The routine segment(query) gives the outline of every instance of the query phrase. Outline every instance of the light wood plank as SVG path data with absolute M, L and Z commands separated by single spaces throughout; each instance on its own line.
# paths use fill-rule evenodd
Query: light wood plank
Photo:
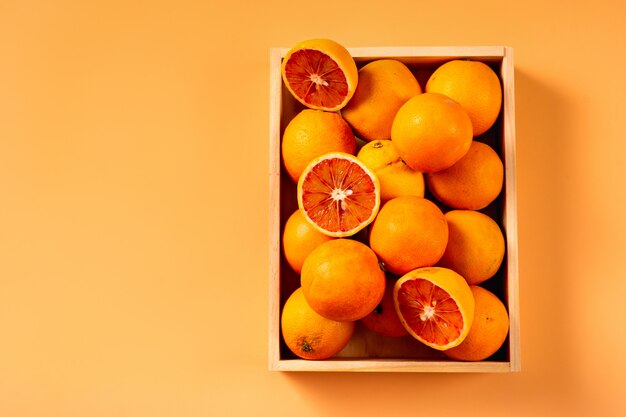
M 520 360 L 519 291 L 518 260 L 517 206 L 516 167 L 516 143 L 515 120 L 514 65 L 514 53 L 513 48 L 507 46 L 502 63 L 501 75 L 503 86 L 503 128 L 505 176 L 505 203 L 503 217 L 503 223 L 507 238 L 507 267 L 506 292 L 510 320 L 509 339 L 509 353 L 512 371 L 520 371 L 521 367 Z
M 420 361 L 411 361 L 399 359 L 356 360 L 339 360 L 335 359 L 320 361 L 309 361 L 297 359 L 291 360 L 283 360 L 278 363 L 276 370 L 283 371 L 340 372 L 448 372 L 464 373 L 475 372 L 510 372 L 510 364 L 507 362 L 489 362 L 485 361 L 479 362 L 433 361 L 424 360 Z
M 269 176 L 269 295 L 269 339 L 268 352 L 270 369 L 275 369 L 280 357 L 280 348 L 279 344 L 280 338 L 280 299 L 279 294 L 280 290 L 280 127 L 282 111 L 282 104 L 281 53 L 279 49 L 270 49 L 270 90 L 269 151 L 270 155 Z
M 483 59 L 484 58 L 493 58 L 502 59 L 505 54 L 505 47 L 501 46 L 390 46 L 381 46 L 379 47 L 351 47 L 347 48 L 351 55 L 356 59 L 375 59 L 393 57 L 400 59 L 420 59 L 427 60 L 432 57 L 440 58 L 471 57 Z M 287 48 L 275 48 L 280 52 L 280 56 L 284 57 L 289 49 Z

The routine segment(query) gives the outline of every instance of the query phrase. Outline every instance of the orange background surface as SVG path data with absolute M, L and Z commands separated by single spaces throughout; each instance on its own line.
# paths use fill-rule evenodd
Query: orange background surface
M 271 416 L 390 415 L 574 416 L 626 414 L 623 391 L 626 304 L 624 155 L 626 151 L 624 9 L 621 1 L 465 1 L 299 2 L 271 0 L 250 6 L 242 2 L 182 1 L 12 1 L 0 1 L 0 416 Z M 319 374 L 271 372 L 267 371 L 269 50 L 312 37 L 330 37 L 349 47 L 403 45 L 508 45 L 515 48 L 522 372 L 513 374 Z

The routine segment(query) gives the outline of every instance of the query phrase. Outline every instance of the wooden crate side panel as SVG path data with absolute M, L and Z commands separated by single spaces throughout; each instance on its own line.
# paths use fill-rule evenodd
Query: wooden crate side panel
M 348 360 L 332 359 L 321 361 L 309 361 L 297 359 L 280 361 L 277 365 L 277 370 L 284 371 L 338 372 L 422 372 L 473 373 L 510 372 L 510 366 L 509 362 L 466 362 L 444 361 L 412 361 L 393 359 L 369 360 Z
M 372 47 L 348 48 L 357 63 L 383 58 L 393 58 L 398 59 L 408 65 L 414 65 L 437 66 L 445 62 L 453 59 L 476 58 L 486 62 L 499 62 L 504 55 L 504 48 L 500 46 L 452 46 L 446 47 L 410 46 L 400 46 L 398 47 Z
M 270 92 L 269 151 L 270 155 L 269 178 L 269 295 L 269 319 L 268 323 L 269 333 L 268 356 L 270 369 L 276 369 L 277 365 L 280 360 L 280 350 L 279 346 L 280 334 L 280 308 L 278 295 L 280 286 L 280 125 L 282 110 L 282 82 L 280 74 L 281 58 L 281 53 L 279 49 L 270 49 Z
M 509 352 L 512 372 L 521 370 L 520 359 L 519 291 L 518 258 L 517 211 L 516 176 L 516 143 L 515 118 L 514 69 L 514 48 L 506 47 L 502 63 L 503 101 L 504 110 L 503 135 L 505 154 L 505 184 L 506 196 L 503 217 L 503 223 L 507 238 L 507 268 L 506 293 L 510 318 L 509 341 Z
M 363 60 L 370 60 L 389 57 L 418 62 L 428 62 L 434 58 L 438 60 L 447 59 L 472 57 L 487 61 L 492 60 L 495 62 L 501 60 L 505 54 L 505 47 L 501 46 L 406 46 L 384 47 L 353 47 L 347 48 L 353 58 Z M 289 48 L 272 48 L 278 51 L 281 58 L 285 56 Z

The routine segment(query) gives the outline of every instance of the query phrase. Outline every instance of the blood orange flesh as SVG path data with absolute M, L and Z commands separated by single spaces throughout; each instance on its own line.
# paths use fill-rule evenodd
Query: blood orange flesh
M 309 222 L 326 235 L 337 237 L 351 236 L 371 223 L 378 212 L 380 204 L 380 195 L 378 178 L 354 156 L 337 152 L 324 154 L 310 163 L 301 176 L 298 185 L 298 203 L 301 210 Z
M 397 296 L 399 310 L 406 323 L 421 340 L 440 346 L 447 345 L 460 337 L 464 324 L 464 318 L 457 304 L 446 291 L 425 279 L 418 278 L 404 282 L 398 291 Z
M 349 51 L 342 45 L 330 39 L 309 39 L 296 44 L 285 55 L 281 68 L 281 72 L 284 83 L 294 98 L 309 108 L 328 111 L 337 111 L 343 108 L 353 96 L 358 82 L 358 70 L 355 62 Z
M 415 269 L 400 277 L 394 286 L 394 305 L 401 322 L 405 328 L 414 338 L 435 349 L 444 351 L 458 345 L 466 338 L 474 318 L 475 304 L 471 289 L 467 282 L 462 276 L 450 269 L 441 267 L 427 267 Z
M 311 49 L 303 49 L 293 53 L 285 65 L 285 75 L 293 92 L 306 103 L 317 108 L 334 108 L 344 102 L 349 92 L 348 83 L 343 71 L 334 60 L 323 52 Z

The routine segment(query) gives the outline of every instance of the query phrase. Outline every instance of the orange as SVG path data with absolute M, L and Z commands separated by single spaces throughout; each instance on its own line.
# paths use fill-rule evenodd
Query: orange
M 355 326 L 354 322 L 339 322 L 327 319 L 316 313 L 307 303 L 301 288 L 297 288 L 290 296 L 284 305 L 281 317 L 281 330 L 283 338 L 288 348 L 295 354 L 303 359 L 318 360 L 329 358 L 343 349 L 348 343 L 353 334 Z
M 492 218 L 478 211 L 464 210 L 452 210 L 445 214 L 448 223 L 449 235 L 448 243 L 445 252 L 438 265 L 452 269 L 461 275 L 471 284 L 478 284 L 483 282 L 495 275 L 502 263 L 505 251 L 505 239 L 499 226 Z
M 287 220 L 283 233 L 283 248 L 285 257 L 288 263 L 294 271 L 300 274 L 303 263 L 310 252 L 316 247 L 332 238 L 321 233 L 308 222 L 300 211 L 296 210 Z
M 286 127 L 283 135 L 281 147 L 283 162 L 286 169 L 293 181 L 297 182 L 302 172 L 313 159 L 328 152 L 335 151 L 356 154 L 356 140 L 348 124 L 343 120 L 339 114 L 314 110 L 305 109 L 293 118 Z
M 425 173 L 435 172 L 449 167 L 459 160 L 468 150 L 472 141 L 472 124 L 466 110 L 459 104 L 453 100 L 443 95 L 435 93 L 425 93 L 416 96 L 407 101 L 398 111 L 394 119 L 391 131 L 391 139 L 401 157 L 408 166 L 417 171 Z
M 444 253 L 448 239 L 448 226 L 444 215 L 434 203 L 424 198 L 412 196 L 403 196 L 390 200 L 382 206 L 377 217 L 370 227 L 370 246 L 382 262 L 385 269 L 398 276 L 420 267 L 435 265 Z
M 361 68 L 358 73 L 358 84 L 353 96 L 346 106 L 342 109 L 341 114 L 354 130 L 357 136 L 366 141 L 390 139 L 393 120 L 398 110 L 406 101 L 415 96 L 422 93 L 419 83 L 406 65 L 396 59 L 381 59 L 370 62 Z
M 424 197 L 425 189 L 425 182 L 423 174 L 408 167 L 401 159 L 391 140 L 375 140 L 364 145 L 358 152 L 357 157 L 369 168 L 374 171 L 380 181 L 381 203 L 400 196 L 409 195 Z
M 429 189 L 437 199 L 451 208 L 477 210 L 484 208 L 496 199 L 502 190 L 504 178 L 504 167 L 498 155 L 490 146 L 480 142 L 474 141 L 466 155 L 455 164 L 449 168 L 426 176 L 426 182 Z
M 399 317 L 406 330 L 415 338 L 425 344 L 437 350 L 446 350 L 458 345 L 467 337 L 474 317 L 474 301 L 471 289 L 463 277 L 450 269 L 434 267 L 429 267 L 411 271 L 399 279 L 394 286 L 394 304 Z
M 391 278 L 387 278 L 386 287 L 382 300 L 372 312 L 361 320 L 364 326 L 371 331 L 386 337 L 399 337 L 408 335 L 408 333 L 402 324 L 395 309 L 393 299 L 393 289 L 396 279 Z
M 505 341 L 509 330 L 509 318 L 506 308 L 500 299 L 495 295 L 489 291 L 479 286 L 472 285 L 471 289 L 475 303 L 475 309 L 474 318 L 468 334 L 464 340 L 457 346 L 443 352 L 449 357 L 457 360 L 472 361 L 480 361 L 488 358 L 498 351 Z
M 353 58 L 345 47 L 331 39 L 310 39 L 298 43 L 289 50 L 283 60 L 281 69 L 283 81 L 290 92 L 296 99 L 309 108 L 330 111 L 337 111 L 344 107 L 352 97 L 358 84 L 358 70 Z
M 364 164 L 374 172 L 378 172 L 392 165 L 403 162 L 397 150 L 391 140 L 376 140 L 365 144 L 359 149 L 357 156 Z
M 355 321 L 364 317 L 376 308 L 383 296 L 386 284 L 384 272 L 380 268 L 376 256 L 372 250 L 364 244 L 350 239 L 336 239 L 322 244 L 312 251 L 305 261 L 301 272 L 301 282 L 303 293 L 309 304 L 317 313 L 329 319 L 339 321 Z
M 466 109 L 472 122 L 473 136 L 481 135 L 489 129 L 495 122 L 499 114 L 502 102 L 502 91 L 499 78 L 493 70 L 486 64 L 478 61 L 462 60 L 454 60 L 443 64 L 435 70 L 429 79 L 425 87 L 425 91 L 443 94 L 458 102 Z
M 299 208 L 307 220 L 320 232 L 333 237 L 344 237 L 351 236 L 364 228 L 372 222 L 378 212 L 380 203 L 380 186 L 376 175 L 367 168 L 359 159 L 349 154 L 337 152 L 331 152 L 314 159 L 305 169 L 300 178 L 297 188 L 297 196 Z

